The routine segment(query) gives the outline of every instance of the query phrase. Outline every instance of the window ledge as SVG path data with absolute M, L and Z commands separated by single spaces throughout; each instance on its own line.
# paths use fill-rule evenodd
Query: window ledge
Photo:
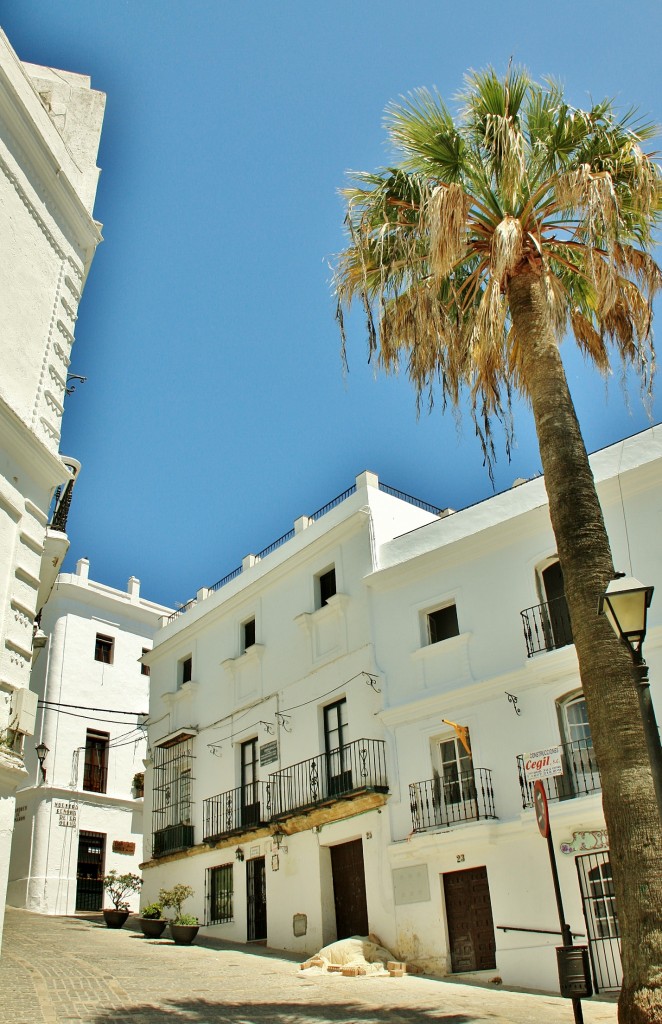
M 192 697 L 197 691 L 200 685 L 196 682 L 191 680 L 183 684 L 176 690 L 162 694 L 162 700 L 166 705 L 170 705 L 179 701 L 187 697 Z
M 426 645 L 411 652 L 412 659 L 423 661 L 433 660 L 441 656 L 462 650 L 468 647 L 468 643 L 472 633 L 469 631 L 447 639 Z
M 261 661 L 265 650 L 265 645 L 261 643 L 255 643 L 236 657 L 226 659 L 221 662 L 222 667 L 232 672 L 244 666 Z
M 350 600 L 349 595 L 342 593 L 337 593 L 328 599 L 326 605 L 311 612 L 305 612 L 295 617 L 294 621 L 305 630 L 309 631 L 314 623 L 320 622 L 327 618 L 332 618 L 339 617 L 346 609 Z

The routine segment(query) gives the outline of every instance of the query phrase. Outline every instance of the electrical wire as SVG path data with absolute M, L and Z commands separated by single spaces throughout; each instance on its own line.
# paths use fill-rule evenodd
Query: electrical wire
M 68 708 L 72 708 L 80 710 L 96 711 L 111 714 L 122 714 L 146 717 L 148 712 L 127 711 L 119 709 L 98 708 L 51 701 L 39 698 L 38 703 L 43 706 Z

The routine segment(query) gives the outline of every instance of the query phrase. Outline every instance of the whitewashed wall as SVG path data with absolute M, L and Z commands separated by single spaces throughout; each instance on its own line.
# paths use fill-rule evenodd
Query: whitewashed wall
M 13 819 L 13 792 L 25 777 L 21 754 L 23 731 L 7 735 L 7 728 L 16 725 L 12 695 L 28 687 L 32 652 L 32 625 L 39 606 L 40 583 L 53 556 L 62 562 L 67 539 L 44 550 L 49 508 L 55 487 L 70 477 L 58 452 L 66 384 L 78 304 L 101 231 L 91 215 L 99 172 L 95 163 L 106 97 L 91 89 L 88 77 L 22 64 L 0 29 L 0 277 L 3 282 L 3 304 L 0 389 L 0 717 L 0 796 L 4 818 Z M 4 895 L 10 855 L 10 828 L 0 827 L 0 895 Z M 6 750 L 8 738 L 15 752 Z M 0 911 L 0 939 L 3 917 Z
M 8 890 L 8 903 L 48 914 L 72 913 L 75 909 L 78 838 L 81 831 L 106 835 L 105 871 L 138 872 L 142 856 L 142 799 L 134 798 L 132 784 L 135 773 L 142 772 L 147 742 L 135 726 L 148 711 L 149 677 L 141 673 L 142 650 L 151 647 L 152 635 L 166 609 L 140 598 L 139 581 L 132 578 L 125 593 L 89 579 L 89 562 L 81 558 L 75 574 L 60 575 L 41 620 L 49 642 L 34 666 L 32 685 L 41 698 L 53 703 L 38 712 L 35 742 L 44 742 L 49 749 L 45 763 L 46 777 L 43 781 L 33 746 L 25 752 L 30 781 L 17 792 L 17 816 Z M 98 730 L 110 734 L 106 793 L 94 793 L 82 789 L 87 729 Z M 97 632 L 114 640 L 112 665 L 96 661 L 94 657 Z M 113 852 L 113 841 L 135 843 L 135 853 Z M 63 806 L 70 809 L 68 814 L 59 813 Z M 131 901 L 137 907 L 138 896 Z

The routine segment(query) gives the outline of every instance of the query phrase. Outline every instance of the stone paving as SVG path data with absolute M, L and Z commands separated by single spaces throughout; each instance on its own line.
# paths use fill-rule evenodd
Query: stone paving
M 338 975 L 301 975 L 297 960 L 284 953 L 202 939 L 192 947 L 176 947 L 169 939 L 147 940 L 129 923 L 120 931 L 107 930 L 100 915 L 51 918 L 7 907 L 0 973 L 0 1021 L 4 1024 L 52 1024 L 75 1021 L 87 1024 L 163 1024 L 163 1020 L 191 1024 L 324 1024 L 341 1021 L 347 1024 L 435 1024 L 573 1024 L 572 1003 L 554 996 L 480 986 L 416 976 L 344 978 Z M 615 1001 L 595 999 L 582 1002 L 585 1024 L 615 1024 L 617 1018 Z

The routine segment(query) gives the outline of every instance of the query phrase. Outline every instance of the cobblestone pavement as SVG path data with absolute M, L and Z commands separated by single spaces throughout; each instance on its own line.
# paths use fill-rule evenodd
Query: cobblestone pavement
M 434 1024 L 573 1024 L 572 1003 L 554 996 L 488 988 L 416 976 L 343 978 L 338 975 L 301 975 L 297 961 L 287 954 L 205 940 L 191 947 L 176 947 L 169 939 L 147 940 L 128 923 L 123 930 L 107 930 L 100 916 L 51 918 L 7 907 L 0 973 L 0 1021 L 6 1024 L 56 1024 L 79 1021 L 88 1024 L 161 1024 L 165 1020 L 190 1024 L 322 1024 L 341 1021 L 347 1024 Z M 583 1002 L 585 1024 L 616 1024 L 616 1003 L 594 999 Z

